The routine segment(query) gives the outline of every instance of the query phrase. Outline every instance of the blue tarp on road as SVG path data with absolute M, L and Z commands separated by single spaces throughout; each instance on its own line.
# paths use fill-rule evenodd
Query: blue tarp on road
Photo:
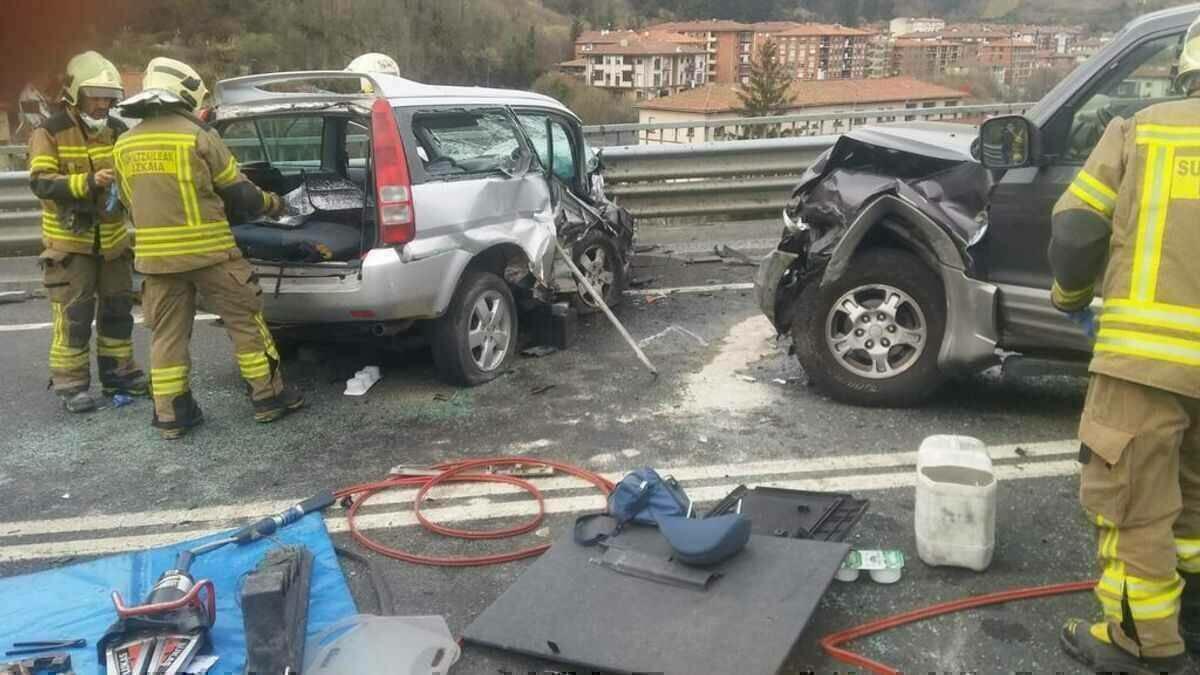
M 0 654 L 14 641 L 87 638 L 88 647 L 70 652 L 75 671 L 82 675 L 103 674 L 103 667 L 97 662 L 96 643 L 116 617 L 110 596 L 113 590 L 120 592 L 126 604 L 141 604 L 159 576 L 173 565 L 178 552 L 220 538 L 226 534 L 181 543 L 170 547 L 135 552 L 23 576 L 0 579 Z M 214 651 L 220 658 L 211 675 L 240 675 L 244 669 L 245 646 L 239 593 L 245 576 L 252 571 L 271 548 L 281 545 L 305 545 L 314 557 L 309 604 L 307 633 L 310 638 L 329 625 L 357 612 L 320 514 L 312 514 L 279 532 L 275 537 L 242 547 L 229 546 L 198 558 L 191 569 L 193 577 L 212 579 L 217 589 L 217 620 L 211 634 Z

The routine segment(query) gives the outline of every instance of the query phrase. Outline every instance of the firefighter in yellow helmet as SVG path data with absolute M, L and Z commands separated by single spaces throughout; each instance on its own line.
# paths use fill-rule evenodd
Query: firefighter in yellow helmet
M 1095 590 L 1106 619 L 1096 624 L 1072 619 L 1062 628 L 1061 643 L 1068 653 L 1095 672 L 1192 672 L 1187 652 L 1200 652 L 1200 266 L 1200 85 L 1200 19 L 1188 30 L 1176 82 L 1185 99 L 1150 106 L 1127 119 L 1113 119 L 1084 166 L 1055 207 L 1049 255 L 1054 275 L 1052 304 L 1069 314 L 1095 337 L 1092 375 L 1080 427 L 1081 501 L 1097 530 L 1102 577 Z M 1090 308 L 1099 283 L 1104 306 L 1097 326 Z
M 94 51 L 72 57 L 67 66 L 62 111 L 53 115 L 32 133 L 29 143 L 29 168 L 32 191 L 41 199 L 43 252 L 39 258 L 52 311 L 52 333 L 49 361 L 52 387 L 69 412 L 87 412 L 97 407 L 90 390 L 90 345 L 93 319 L 96 324 L 96 350 L 99 374 L 104 394 L 147 394 L 146 378 L 132 357 L 132 259 L 124 212 L 114 195 L 113 143 L 126 127 L 108 114 L 111 107 L 122 95 L 121 79 L 114 65 Z
M 202 413 L 191 392 L 189 347 L 198 293 L 206 299 L 206 306 L 220 316 L 232 341 L 241 376 L 247 384 L 256 422 L 272 422 L 303 406 L 302 394 L 283 383 L 278 352 L 262 315 L 261 291 L 251 268 L 237 248 L 226 216 L 248 220 L 264 215 L 281 215 L 284 209 L 279 197 L 256 187 L 239 170 L 237 162 L 218 134 L 193 116 L 208 93 L 200 76 L 186 63 L 158 57 L 148 64 L 141 93 L 121 103 L 122 111 L 143 121 L 121 138 L 114 151 L 121 194 L 136 228 L 135 268 L 144 275 L 143 308 L 152 336 L 150 377 L 155 409 L 153 424 L 166 439 L 179 438 L 202 421 Z

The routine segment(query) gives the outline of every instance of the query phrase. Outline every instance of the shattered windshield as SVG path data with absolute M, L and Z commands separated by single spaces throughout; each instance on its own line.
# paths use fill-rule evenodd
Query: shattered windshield
M 414 120 L 413 129 L 419 144 L 418 152 L 427 173 L 433 176 L 448 176 L 495 172 L 511 172 L 523 152 L 517 130 L 507 115 L 501 111 L 458 111 L 419 115 Z

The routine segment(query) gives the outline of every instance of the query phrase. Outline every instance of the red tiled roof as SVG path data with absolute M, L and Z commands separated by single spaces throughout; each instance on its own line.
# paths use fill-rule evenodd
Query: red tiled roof
M 896 39 L 893 47 L 902 49 L 907 48 L 937 47 L 948 46 L 960 46 L 962 44 L 954 41 L 940 40 L 908 39 Z
M 788 110 L 851 104 L 868 107 L 872 104 L 937 99 L 962 100 L 966 95 L 958 90 L 906 77 L 894 77 L 881 79 L 853 80 L 795 81 L 791 87 L 793 101 Z M 711 114 L 736 111 L 742 106 L 735 84 L 710 84 L 642 103 L 638 107 L 642 109 Z
M 703 48 L 693 45 L 674 42 L 670 42 L 641 39 L 630 39 L 617 44 L 609 44 L 599 45 L 587 54 L 598 55 L 655 55 L 678 54 L 697 54 L 706 53 Z
M 757 22 L 751 25 L 754 31 L 760 33 L 776 33 L 788 30 L 801 25 L 797 22 L 785 21 L 769 21 L 765 22 Z
M 1005 40 L 999 40 L 986 43 L 982 48 L 998 48 L 1003 49 L 1007 48 L 1036 50 L 1036 46 L 1032 43 L 1024 42 L 1016 40 L 1007 39 Z
M 754 25 L 732 21 L 711 19 L 713 20 L 702 20 L 678 22 L 671 22 L 650 26 L 649 30 L 658 30 L 680 32 L 749 32 L 754 30 Z
M 610 31 L 600 31 L 590 30 L 582 32 L 575 42 L 579 44 L 617 43 L 622 39 L 638 35 L 635 31 L 626 30 Z
M 802 37 L 832 35 L 830 36 L 867 36 L 874 35 L 874 32 L 837 25 L 810 23 L 806 24 L 799 24 L 788 30 L 778 33 L 778 37 Z

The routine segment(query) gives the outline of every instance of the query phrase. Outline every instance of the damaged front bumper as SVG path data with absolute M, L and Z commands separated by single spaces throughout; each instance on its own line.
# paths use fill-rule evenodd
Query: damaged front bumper
M 784 332 L 776 322 L 777 311 L 776 307 L 779 295 L 778 291 L 785 275 L 800 258 L 799 254 L 776 249 L 769 254 L 761 263 L 757 271 L 755 279 L 755 297 L 760 309 L 777 328 L 780 333 Z

